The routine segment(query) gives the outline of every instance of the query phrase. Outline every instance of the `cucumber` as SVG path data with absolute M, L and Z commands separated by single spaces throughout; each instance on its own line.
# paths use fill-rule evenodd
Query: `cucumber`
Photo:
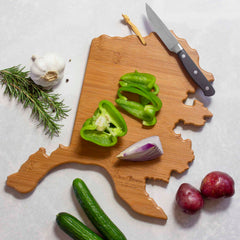
M 126 240 L 126 238 L 124 235 L 118 228 L 109 218 L 102 209 L 97 202 L 86 185 L 82 179 L 76 178 L 73 182 L 73 186 L 74 192 L 78 201 L 88 217 L 93 224 L 97 229 L 103 236 L 105 238 L 108 240 Z
M 56 220 L 57 223 L 60 228 L 73 239 L 76 240 L 103 240 L 101 237 L 96 234 L 90 229 L 81 222 L 78 219 L 71 215 L 65 212 L 62 212 L 57 215 Z

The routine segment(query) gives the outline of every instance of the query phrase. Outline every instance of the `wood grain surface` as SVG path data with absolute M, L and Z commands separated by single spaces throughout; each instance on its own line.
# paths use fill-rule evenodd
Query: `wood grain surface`
M 70 146 L 61 146 L 48 156 L 43 148 L 29 157 L 27 161 L 22 165 L 18 172 L 9 176 L 6 183 L 20 192 L 25 193 L 32 191 L 43 177 L 53 168 L 64 163 L 74 162 L 101 166 L 106 169 L 113 179 L 116 191 L 119 195 L 134 211 L 144 215 L 163 219 L 167 219 L 167 216 L 161 207 L 156 204 L 154 200 L 150 198 L 145 189 L 146 179 L 162 180 L 168 182 L 172 171 L 182 173 L 189 167 L 188 163 L 194 160 L 194 154 L 191 147 L 191 140 L 183 140 L 180 135 L 174 132 L 175 125 L 180 121 L 198 126 L 203 126 L 207 117 L 213 116 L 199 101 L 195 100 L 192 106 L 183 104 L 189 93 L 194 93 L 197 87 L 188 76 L 176 56 L 168 51 L 156 35 L 152 32 L 149 36 L 145 37 L 146 45 L 142 45 L 136 36 L 118 37 L 111 37 L 104 35 L 94 39 L 91 44 L 85 76 L 73 130 Z M 106 99 L 114 103 L 119 85 L 119 79 L 124 74 L 135 70 L 152 74 L 156 76 L 160 91 L 158 95 L 163 102 L 163 106 L 157 116 L 157 124 L 153 127 L 143 127 L 140 121 L 132 117 L 119 108 L 128 126 L 128 132 L 125 136 L 120 138 L 115 146 L 107 148 L 96 145 L 81 138 L 79 132 L 86 119 L 92 116 L 101 100 Z M 152 135 L 158 135 L 161 140 L 164 152 L 162 156 L 155 160 L 144 162 L 130 162 L 117 160 L 116 155 L 135 142 Z M 178 40 L 199 67 L 199 57 L 197 51 L 189 47 L 185 40 L 178 38 Z M 212 74 L 202 70 L 209 82 L 214 79 Z

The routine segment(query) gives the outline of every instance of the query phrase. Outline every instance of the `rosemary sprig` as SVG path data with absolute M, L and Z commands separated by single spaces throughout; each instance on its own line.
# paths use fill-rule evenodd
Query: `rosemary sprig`
M 7 94 L 10 98 L 14 97 L 20 102 L 22 103 L 24 108 L 28 107 L 32 108 L 32 112 L 31 116 L 39 121 L 39 125 L 43 125 L 45 133 L 52 137 L 55 135 L 59 135 L 61 126 L 58 122 L 63 119 L 67 117 L 70 110 L 64 103 L 63 100 L 60 100 L 60 95 L 58 94 L 52 93 L 52 90 L 47 90 L 40 86 L 36 84 L 28 77 L 29 73 L 28 71 L 24 71 L 24 67 L 18 65 L 0 71 L 0 82 L 2 86 L 5 86 L 4 94 Z

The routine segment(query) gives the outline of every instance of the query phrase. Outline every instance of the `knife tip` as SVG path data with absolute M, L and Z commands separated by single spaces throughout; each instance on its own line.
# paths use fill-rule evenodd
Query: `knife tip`
M 153 11 L 151 7 L 146 3 L 145 2 L 145 6 L 147 14 L 148 15 Z

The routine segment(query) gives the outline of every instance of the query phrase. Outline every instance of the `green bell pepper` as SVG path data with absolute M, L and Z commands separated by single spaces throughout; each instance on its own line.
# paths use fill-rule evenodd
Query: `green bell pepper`
M 121 81 L 118 83 L 122 86 L 126 86 L 129 84 L 138 84 L 150 91 L 153 90 L 153 92 L 156 96 L 159 92 L 159 88 L 157 84 L 154 82 L 156 82 L 156 78 L 154 75 L 147 73 L 140 73 L 136 70 L 135 72 L 125 74 L 119 79 L 123 81 Z
M 162 106 L 162 103 L 160 99 L 153 93 L 147 90 L 146 89 L 146 88 L 141 86 L 137 84 L 129 84 L 126 86 L 120 87 L 117 92 L 118 98 L 115 100 L 117 104 L 130 114 L 134 116 L 139 119 L 143 120 L 142 123 L 146 126 L 151 126 L 155 125 L 157 120 L 155 114 L 156 116 L 156 112 L 160 110 Z M 128 100 L 128 98 L 123 95 L 122 92 L 128 92 L 136 94 L 146 99 L 150 104 L 144 104 L 137 102 Z
M 86 140 L 94 143 L 101 146 L 108 147 L 115 145 L 117 142 L 117 137 L 124 136 L 127 132 L 127 126 L 125 121 L 121 114 L 111 102 L 107 100 L 102 100 L 99 104 L 99 106 L 94 113 L 92 117 L 86 120 L 81 129 L 80 134 L 82 138 Z
M 119 82 L 120 86 L 127 86 L 130 84 L 137 84 L 145 88 L 149 91 L 153 92 L 156 96 L 159 92 L 159 86 L 154 82 L 156 82 L 156 78 L 154 75 L 147 73 L 140 73 L 136 70 L 135 72 L 128 73 L 123 75 L 120 79 L 121 81 Z M 142 96 L 141 95 L 140 100 L 141 104 L 146 105 L 150 102 L 144 97 Z

